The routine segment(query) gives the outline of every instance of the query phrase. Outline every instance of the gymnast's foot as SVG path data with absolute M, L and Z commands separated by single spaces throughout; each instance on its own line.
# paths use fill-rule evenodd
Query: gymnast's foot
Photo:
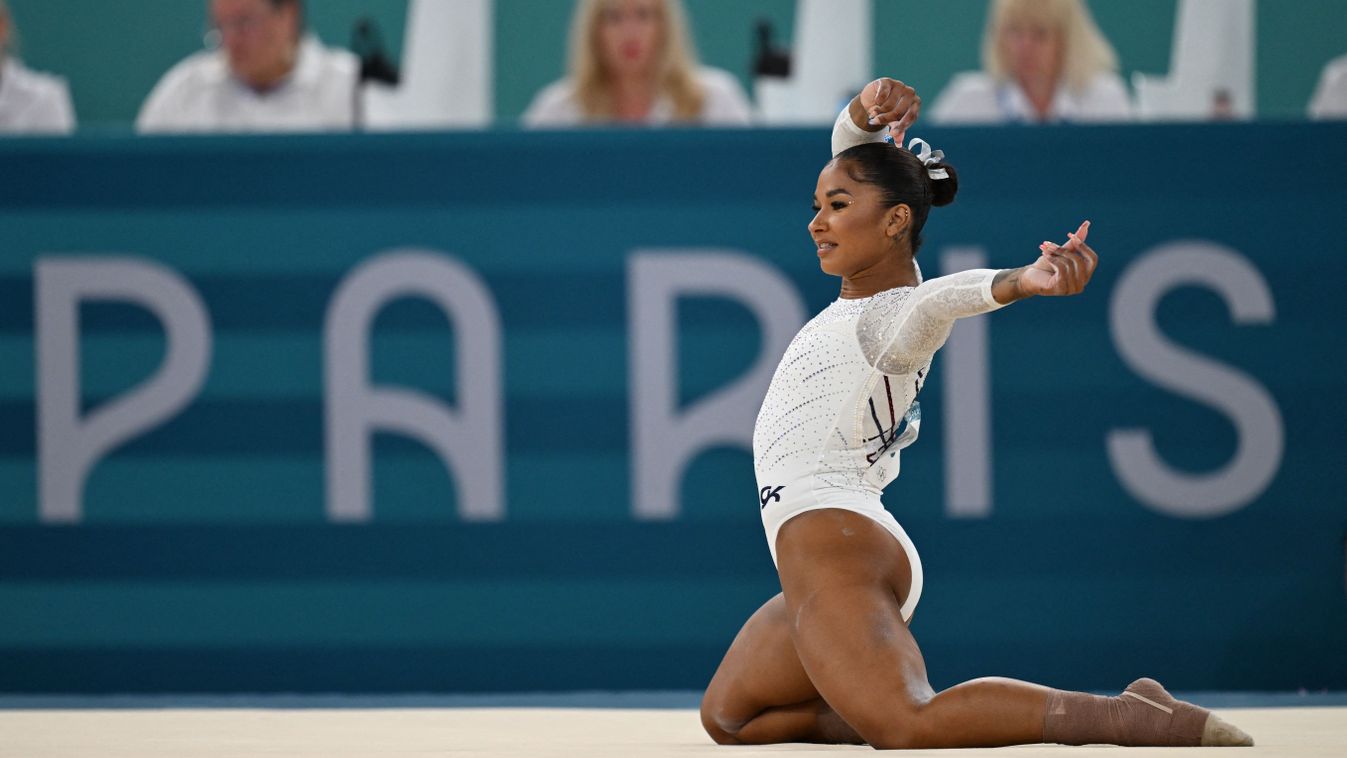
M 1132 722 L 1133 729 L 1129 730 L 1137 741 L 1129 740 L 1129 744 L 1146 745 L 1253 746 L 1253 739 L 1246 733 L 1207 710 L 1175 698 L 1153 679 L 1143 678 L 1135 681 L 1124 690 L 1118 700 L 1130 711 L 1124 719 Z

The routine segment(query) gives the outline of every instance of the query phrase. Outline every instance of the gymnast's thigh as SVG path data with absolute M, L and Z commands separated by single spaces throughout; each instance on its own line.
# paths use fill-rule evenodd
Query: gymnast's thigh
M 824 509 L 801 514 L 782 526 L 777 544 L 780 573 L 793 642 L 803 669 L 824 700 L 871 745 L 889 741 L 891 730 L 902 726 L 934 694 L 928 682 L 923 657 L 900 612 L 911 586 L 911 569 L 906 553 L 888 530 L 867 516 L 841 509 Z

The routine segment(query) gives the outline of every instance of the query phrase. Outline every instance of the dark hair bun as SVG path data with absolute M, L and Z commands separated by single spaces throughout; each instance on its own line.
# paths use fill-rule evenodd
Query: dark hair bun
M 953 166 L 942 162 L 931 164 L 928 168 L 933 169 L 942 168 L 949 174 L 947 179 L 931 179 L 932 199 L 930 203 L 934 206 L 944 206 L 953 202 L 958 191 L 958 178 L 957 173 Z

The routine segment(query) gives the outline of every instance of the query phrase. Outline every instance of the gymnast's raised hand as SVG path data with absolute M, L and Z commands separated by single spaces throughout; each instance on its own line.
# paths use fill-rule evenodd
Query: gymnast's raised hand
M 852 115 L 857 124 L 868 124 L 868 130 L 876 132 L 887 127 L 895 143 L 901 145 L 906 131 L 916 120 L 920 112 L 921 99 L 913 88 L 900 81 L 889 78 L 879 78 L 869 83 L 851 103 Z

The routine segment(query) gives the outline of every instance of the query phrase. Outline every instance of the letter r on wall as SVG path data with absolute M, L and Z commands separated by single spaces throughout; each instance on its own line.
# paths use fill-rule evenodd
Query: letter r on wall
M 777 362 L 805 318 L 805 309 L 797 290 L 775 267 L 741 252 L 709 250 L 638 251 L 628 264 L 629 367 L 633 450 L 632 510 L 638 520 L 671 520 L 679 514 L 682 471 L 700 451 L 719 445 L 751 446 L 753 424 Z M 719 297 L 741 303 L 755 316 L 763 331 L 761 352 L 745 375 L 683 409 L 677 408 L 678 386 L 676 300 L 681 296 Z

